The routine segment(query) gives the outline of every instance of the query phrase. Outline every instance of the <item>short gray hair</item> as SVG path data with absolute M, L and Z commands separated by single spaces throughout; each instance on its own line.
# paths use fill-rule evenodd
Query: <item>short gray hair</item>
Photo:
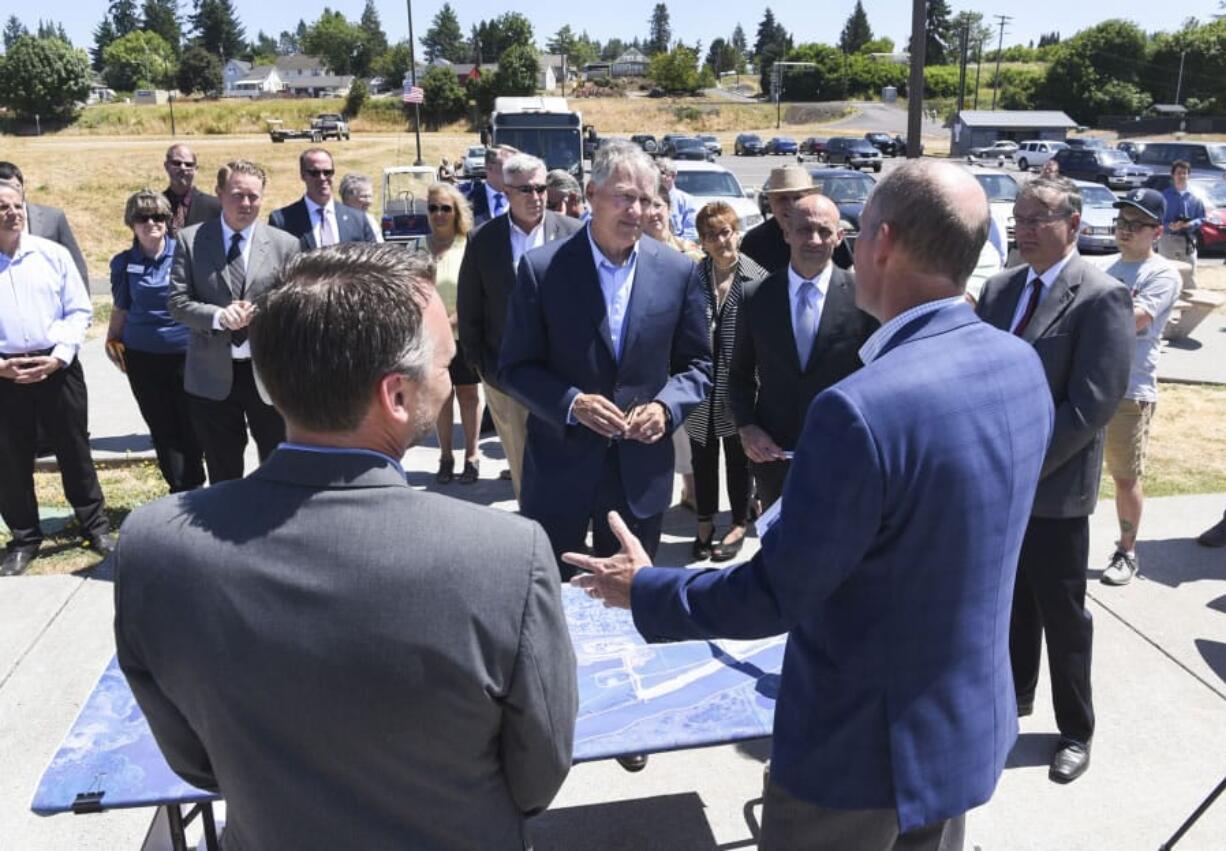
M 910 160 L 881 180 L 870 193 L 861 218 L 862 235 L 876 232 L 882 224 L 889 224 L 896 243 L 927 272 L 944 275 L 962 288 L 977 264 L 990 227 L 990 214 L 985 195 L 981 215 L 967 217 L 942 184 L 941 171 L 953 166 L 926 160 Z
M 504 179 L 513 178 L 531 174 L 537 171 L 547 171 L 547 167 L 542 160 L 529 154 L 515 153 L 503 162 L 502 171 Z
M 568 194 L 571 193 L 581 193 L 581 188 L 578 181 L 567 171 L 563 169 L 554 169 L 547 172 L 546 183 L 548 188 Z
M 287 419 L 314 431 L 335 433 L 355 430 L 368 411 L 375 386 L 385 376 L 396 372 L 417 383 L 426 378 L 435 346 L 422 315 L 434 292 L 435 264 L 428 254 L 405 251 L 401 245 L 345 243 L 296 255 L 279 272 L 273 287 L 259 299 L 259 308 L 249 330 L 253 358 L 271 398 Z
M 619 169 L 625 169 L 640 177 L 646 177 L 652 184 L 656 183 L 659 170 L 649 156 L 638 146 L 628 141 L 615 140 L 604 143 L 595 153 L 591 171 L 590 183 L 596 186 L 601 186 Z
M 342 179 L 340 183 L 340 190 L 341 198 L 344 199 L 357 194 L 362 188 L 369 188 L 373 194 L 373 181 L 368 177 L 358 173 L 347 173 Z
M 662 175 L 676 175 L 677 171 L 677 168 L 674 162 L 668 158 L 657 158 L 654 163 Z
M 1047 207 L 1047 203 L 1039 194 L 1055 194 L 1058 198 L 1058 210 L 1064 212 L 1069 215 L 1082 213 L 1083 204 L 1079 189 L 1073 181 L 1064 177 L 1039 177 L 1032 178 L 1018 191 L 1017 200 L 1032 198 Z

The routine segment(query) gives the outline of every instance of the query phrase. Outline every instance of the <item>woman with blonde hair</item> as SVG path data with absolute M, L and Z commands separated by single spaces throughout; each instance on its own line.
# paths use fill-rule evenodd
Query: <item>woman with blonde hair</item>
M 427 209 L 430 232 L 425 245 L 436 262 L 436 288 L 447 310 L 454 335 L 458 325 L 456 302 L 459 273 L 473 219 L 470 204 L 453 184 L 440 181 L 429 186 L 427 197 Z M 453 399 L 458 400 L 464 440 L 464 465 L 458 481 L 463 484 L 471 484 L 477 481 L 479 474 L 478 446 L 480 419 L 479 376 L 463 359 L 457 345 L 457 352 L 449 367 L 453 390 L 452 396 L 444 403 L 436 423 L 440 452 L 440 461 L 436 479 L 439 484 L 448 484 L 455 478 L 452 434 L 454 421 Z

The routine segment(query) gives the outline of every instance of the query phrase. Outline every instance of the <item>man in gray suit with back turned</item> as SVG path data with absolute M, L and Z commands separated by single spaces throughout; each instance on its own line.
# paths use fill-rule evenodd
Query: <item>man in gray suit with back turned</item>
M 562 607 L 556 564 L 544 530 L 522 517 L 409 488 L 398 459 L 430 432 L 450 388 L 448 367 L 455 350 L 447 316 L 433 285 L 433 262 L 393 246 L 350 244 L 301 255 L 283 273 L 284 284 L 263 297 L 250 331 L 262 379 L 286 422 L 288 438 L 251 477 L 144 505 L 128 518 L 116 557 L 116 636 L 119 662 L 170 766 L 189 783 L 223 794 L 227 802 L 226 849 L 300 848 L 525 849 L 525 818 L 547 807 L 569 771 L 577 706 L 575 662 Z
M 1055 424 L 1019 559 L 1010 633 L 1010 650 L 1019 716 L 1032 713 L 1039 673 L 1042 638 L 1046 636 L 1054 709 L 1060 737 L 1048 776 L 1056 783 L 1071 783 L 1087 770 L 1095 721 L 1091 692 L 1092 619 L 1084 604 L 1089 541 L 1088 517 L 1095 509 L 1102 466 L 1104 427 L 1114 414 L 1127 387 L 1136 336 L 1131 295 L 1126 287 L 1081 258 L 1076 250 L 1082 201 L 1075 185 L 1067 179 L 1039 177 L 1024 186 L 1013 205 L 1018 249 L 1027 265 L 1007 270 L 986 281 L 977 308 L 982 319 L 1031 343 L 1043 364 L 1056 408 Z
M 253 370 L 247 328 L 255 312 L 254 300 L 270 287 L 281 266 L 299 251 L 299 241 L 285 232 L 259 223 L 258 218 L 267 177 L 262 169 L 247 160 L 235 160 L 218 171 L 218 194 L 222 207 L 222 216 L 182 230 L 177 242 L 167 303 L 171 316 L 191 330 L 186 361 L 184 382 L 204 449 L 210 483 L 243 477 L 248 426 L 257 445 L 261 462 L 284 437 L 284 423 L 274 408 L 260 395 Z

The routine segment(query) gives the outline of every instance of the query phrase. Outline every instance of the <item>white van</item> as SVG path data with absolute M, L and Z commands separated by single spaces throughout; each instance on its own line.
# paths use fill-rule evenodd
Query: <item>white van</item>
M 1028 140 L 1020 143 L 1018 151 L 1014 154 L 1014 160 L 1019 170 L 1027 171 L 1033 168 L 1039 168 L 1059 150 L 1069 147 L 1065 142 L 1040 140 Z

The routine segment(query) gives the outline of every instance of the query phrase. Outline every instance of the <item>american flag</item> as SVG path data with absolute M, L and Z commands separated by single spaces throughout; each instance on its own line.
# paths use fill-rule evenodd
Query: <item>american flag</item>
M 420 87 L 411 85 L 410 81 L 404 81 L 403 98 L 403 103 L 411 103 L 420 104 L 424 102 L 424 90 Z

